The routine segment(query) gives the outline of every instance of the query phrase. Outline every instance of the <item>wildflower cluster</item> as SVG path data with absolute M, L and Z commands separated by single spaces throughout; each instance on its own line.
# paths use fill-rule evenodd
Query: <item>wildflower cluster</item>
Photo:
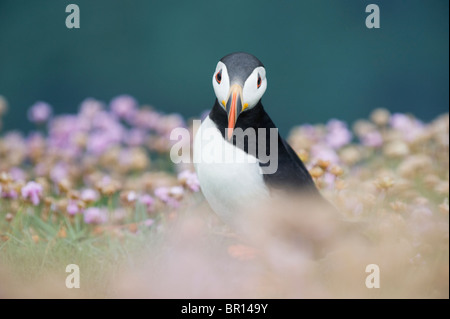
M 376 109 L 370 116 L 370 120 L 360 120 L 354 123 L 352 132 L 346 124 L 336 120 L 331 120 L 325 125 L 303 125 L 293 129 L 289 137 L 289 142 L 308 167 L 317 185 L 327 197 L 333 201 L 348 218 L 356 220 L 366 220 L 375 215 L 384 216 L 393 227 L 408 224 L 419 227 L 434 226 L 442 228 L 446 225 L 448 240 L 449 152 L 449 114 L 444 114 L 427 124 L 409 114 L 391 113 L 384 109 Z M 420 237 L 418 233 L 411 229 L 412 235 Z
M 36 129 L 28 134 L 17 132 L 4 132 L 0 139 L 0 211 L 7 212 L 10 223 L 19 212 L 33 207 L 46 218 L 51 215 L 53 219 L 63 216 L 74 219 L 79 215 L 86 224 L 123 224 L 140 209 L 145 211 L 149 219 L 156 218 L 156 213 L 180 208 L 188 194 L 199 191 L 199 182 L 191 167 L 174 166 L 168 159 L 168 153 L 173 142 L 169 138 L 170 133 L 174 128 L 186 126 L 184 119 L 178 114 L 163 114 L 148 106 L 140 106 L 133 97 L 126 95 L 115 97 L 108 105 L 92 98 L 87 99 L 81 103 L 78 114 L 65 114 L 57 115 L 48 103 L 38 102 L 31 106 L 27 114 L 30 121 L 36 124 Z M 0 97 L 0 119 L 6 112 L 6 100 Z M 171 173 L 179 171 L 179 177 Z

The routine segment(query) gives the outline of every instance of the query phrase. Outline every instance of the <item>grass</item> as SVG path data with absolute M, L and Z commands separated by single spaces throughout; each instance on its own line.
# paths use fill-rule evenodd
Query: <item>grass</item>
M 42 217 L 42 211 L 27 208 L 19 211 L 11 223 L 0 222 L 0 227 L 3 240 L 0 245 L 0 266 L 12 270 L 13 280 L 25 284 L 56 274 L 65 278 L 65 269 L 68 264 L 77 264 L 82 269 L 83 283 L 90 296 L 105 297 L 109 295 L 108 289 L 111 276 L 125 265 L 133 265 L 135 261 L 134 257 L 157 241 L 158 234 L 156 228 L 140 225 L 131 232 L 121 227 L 117 229 L 121 234 L 108 231 L 99 233 L 99 229 L 95 230 L 96 226 L 85 224 L 81 215 L 76 215 L 71 221 L 66 215 Z M 142 209 L 136 209 L 136 213 L 130 221 L 129 225 L 134 225 L 142 215 Z M 6 216 L 5 211 L 0 211 L 0 220 L 4 221 Z
M 198 197 L 190 201 L 190 209 L 178 212 L 176 220 L 166 211 L 155 212 L 152 216 L 155 222 L 150 227 L 142 223 L 150 217 L 143 206 L 137 205 L 124 221 L 116 225 L 91 225 L 83 222 L 83 216 L 79 214 L 72 216 L 49 212 L 45 207 L 32 207 L 24 204 L 11 222 L 6 222 L 6 209 L 0 209 L 0 235 L 2 239 L 0 243 L 0 281 L 6 277 L 7 281 L 15 287 L 7 292 L 7 296 L 40 297 L 39 292 L 41 286 L 47 287 L 43 296 L 50 297 L 112 298 L 122 293 L 114 280 L 123 275 L 141 271 L 144 264 L 148 269 L 143 275 L 155 278 L 166 275 L 164 267 L 158 267 L 162 255 L 179 252 L 181 242 L 172 240 L 171 236 L 179 231 L 180 220 L 192 218 L 192 208 L 202 204 Z M 202 249 L 213 255 L 220 249 L 222 256 L 226 256 L 227 246 L 236 239 L 214 233 L 223 228 L 219 226 L 201 237 Z M 82 293 L 78 294 L 65 288 L 66 268 L 70 263 L 80 266 Z M 109 200 L 104 198 L 98 202 L 108 202 L 112 212 L 119 201 L 117 195 Z M 208 215 L 205 220 L 216 222 L 214 215 Z M 2 270 L 8 270 L 2 278 Z M 29 294 L 26 290 L 31 287 Z

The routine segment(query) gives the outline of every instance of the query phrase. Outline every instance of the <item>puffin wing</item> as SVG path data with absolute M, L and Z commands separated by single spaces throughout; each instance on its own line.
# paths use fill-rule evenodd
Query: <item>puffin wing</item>
M 283 189 L 297 191 L 299 190 L 304 191 L 311 191 L 314 193 L 318 193 L 316 186 L 304 164 L 292 148 L 278 133 L 278 166 L 275 172 L 271 174 L 264 174 L 264 180 L 268 186 L 279 189 Z M 267 129 L 277 128 L 266 112 L 264 112 L 261 121 L 262 126 Z M 269 134 L 270 129 L 266 131 L 267 136 L 266 140 L 270 141 Z M 266 154 L 270 151 L 270 145 L 266 145 Z M 266 164 L 260 162 L 260 165 L 263 171 Z
M 264 181 L 271 187 L 279 189 L 295 190 L 312 191 L 317 192 L 314 182 L 305 166 L 291 146 L 280 136 L 278 136 L 278 166 L 276 171 L 272 174 L 264 174 Z

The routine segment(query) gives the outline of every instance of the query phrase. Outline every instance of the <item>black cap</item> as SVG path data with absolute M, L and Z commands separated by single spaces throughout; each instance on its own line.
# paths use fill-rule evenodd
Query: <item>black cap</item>
M 264 67 L 261 61 L 254 56 L 250 54 L 243 52 L 237 52 L 224 56 L 220 61 L 226 65 L 229 77 L 231 82 L 237 82 L 243 84 L 253 71 L 256 67 Z

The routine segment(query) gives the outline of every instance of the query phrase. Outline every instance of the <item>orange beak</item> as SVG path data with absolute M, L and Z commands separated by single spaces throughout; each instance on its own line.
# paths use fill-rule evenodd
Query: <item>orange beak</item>
M 242 110 L 242 88 L 239 84 L 235 84 L 231 86 L 229 95 L 228 100 L 226 103 L 226 108 L 228 116 L 228 128 L 227 134 L 228 140 L 231 140 L 237 119 L 239 113 L 240 114 Z

